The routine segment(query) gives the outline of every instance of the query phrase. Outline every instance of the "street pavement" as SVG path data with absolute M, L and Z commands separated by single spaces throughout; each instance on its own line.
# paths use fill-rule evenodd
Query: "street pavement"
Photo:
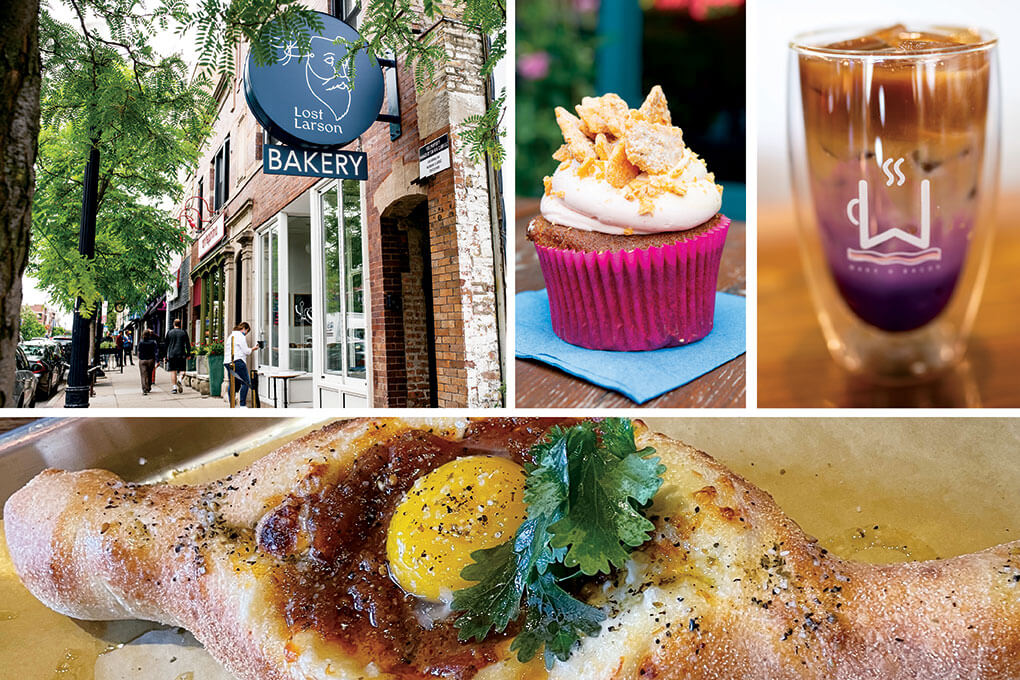
M 143 395 L 139 370 L 136 361 L 135 365 L 127 364 L 122 372 L 117 368 L 105 369 L 105 376 L 96 382 L 95 395 L 89 399 L 91 408 L 229 408 L 224 398 L 203 396 L 197 391 L 186 386 L 182 394 L 171 394 L 170 373 L 157 366 L 156 381 L 148 395 Z M 61 384 L 59 392 L 45 402 L 37 403 L 38 408 L 64 408 L 65 385 Z

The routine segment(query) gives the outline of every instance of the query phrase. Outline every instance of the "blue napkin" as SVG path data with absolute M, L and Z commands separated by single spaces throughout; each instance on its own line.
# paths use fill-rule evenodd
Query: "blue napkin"
M 713 331 L 705 338 L 689 345 L 649 351 L 624 352 L 591 350 L 569 344 L 557 337 L 552 328 L 547 294 L 545 289 L 518 293 L 515 297 L 516 331 L 516 357 L 541 361 L 600 386 L 620 392 L 636 403 L 640 404 L 685 384 L 746 352 L 745 298 L 717 291 Z

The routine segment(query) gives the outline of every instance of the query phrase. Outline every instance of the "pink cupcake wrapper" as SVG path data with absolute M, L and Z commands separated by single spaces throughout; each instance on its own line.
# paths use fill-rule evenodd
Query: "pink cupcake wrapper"
M 691 343 L 704 337 L 712 330 L 717 280 L 722 251 L 730 220 L 723 216 L 717 225 L 696 237 L 673 244 L 630 251 L 594 253 L 536 246 L 548 293 L 553 329 L 557 336 L 569 343 L 592 349 L 625 351 L 650 350 Z

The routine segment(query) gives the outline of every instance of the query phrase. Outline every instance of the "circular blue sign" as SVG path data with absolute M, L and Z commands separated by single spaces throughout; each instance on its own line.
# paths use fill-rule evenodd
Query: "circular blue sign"
M 351 42 L 361 41 L 356 30 L 334 17 L 318 12 L 324 28 L 311 36 L 310 54 L 302 54 L 295 42 L 274 45 L 276 56 L 275 63 L 263 66 L 256 65 L 253 55 L 249 54 L 244 80 L 246 100 L 255 118 L 277 139 L 293 145 L 320 148 L 333 148 L 354 140 L 376 121 L 382 105 L 384 85 L 381 69 L 376 59 L 365 50 L 359 50 L 355 58 L 354 78 L 348 75 L 345 60 L 348 49 L 336 40 L 341 38 Z

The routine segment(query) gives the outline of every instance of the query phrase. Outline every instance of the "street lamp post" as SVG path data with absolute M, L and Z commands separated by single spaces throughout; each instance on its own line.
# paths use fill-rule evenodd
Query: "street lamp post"
M 88 370 L 90 342 L 89 320 L 82 315 L 83 300 L 79 297 L 76 301 L 72 332 L 72 344 L 70 366 L 65 398 L 65 408 L 89 408 L 90 389 Z M 98 139 L 94 139 L 91 147 L 88 161 L 85 168 L 83 196 L 79 240 L 79 254 L 86 259 L 92 259 L 94 255 L 95 245 L 99 163 Z M 96 318 L 100 311 L 98 305 L 92 318 Z

